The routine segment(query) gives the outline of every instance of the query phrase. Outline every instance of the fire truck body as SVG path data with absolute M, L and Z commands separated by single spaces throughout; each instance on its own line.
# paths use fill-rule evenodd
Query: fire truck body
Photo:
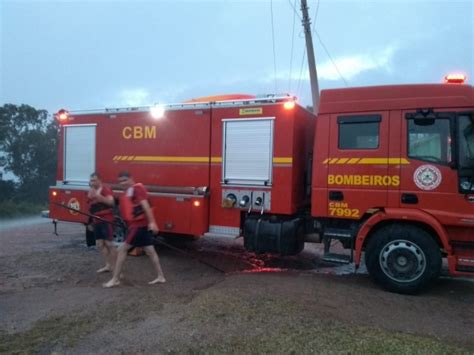
M 71 113 L 61 128 L 61 144 L 59 149 L 58 182 L 50 191 L 52 201 L 83 208 L 87 206 L 88 179 L 91 172 L 97 171 L 106 183 L 118 189 L 115 183 L 119 171 L 129 171 L 136 180 L 147 186 L 160 229 L 164 232 L 199 236 L 204 235 L 239 237 L 243 214 L 250 212 L 293 215 L 309 204 L 309 190 L 304 188 L 304 179 L 309 166 L 306 158 L 311 148 L 314 119 L 311 113 L 296 105 L 290 97 L 277 98 L 181 104 L 165 106 L 165 117 L 154 119 L 148 109 L 114 110 L 94 112 Z M 83 216 L 51 204 L 50 217 L 54 219 L 81 222 L 85 221 Z M 292 107 L 285 108 L 288 101 Z
M 82 208 L 86 206 L 87 183 L 90 172 L 98 170 L 106 183 L 113 185 L 119 171 L 126 170 L 148 187 L 160 229 L 164 232 L 194 235 L 243 237 L 246 249 L 259 253 L 270 252 L 286 255 L 296 254 L 302 250 L 305 242 L 324 242 L 326 261 L 360 263 L 363 250 L 368 271 L 376 281 L 391 291 L 410 293 L 424 288 L 439 275 L 443 255 L 447 257 L 450 274 L 455 275 L 474 275 L 474 115 L 474 90 L 471 85 L 411 85 L 322 90 L 320 113 L 317 118 L 294 102 L 292 97 L 274 97 L 191 103 L 165 106 L 163 118 L 153 119 L 149 109 L 109 110 L 99 112 L 71 113 L 62 121 L 57 184 L 50 191 L 51 200 Z M 50 218 L 85 223 L 81 216 L 51 204 Z M 350 256 L 331 253 L 331 245 L 335 239 L 352 252 Z

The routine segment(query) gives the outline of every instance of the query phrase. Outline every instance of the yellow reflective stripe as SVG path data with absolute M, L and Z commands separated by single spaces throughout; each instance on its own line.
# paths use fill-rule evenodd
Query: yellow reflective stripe
M 332 165 L 336 164 L 339 165 L 348 164 L 355 165 L 353 164 L 362 165 L 407 165 L 411 163 L 405 158 L 396 158 L 328 158 L 323 161 L 322 164 L 328 164 Z
M 210 158 L 208 157 L 189 157 L 169 156 L 136 156 L 132 159 L 135 161 L 148 162 L 172 162 L 181 163 L 196 162 L 201 163 L 199 162 L 205 163 L 209 162 Z
M 293 159 L 291 158 L 293 157 L 274 157 L 273 159 L 273 163 L 278 164 L 292 164 Z
M 359 158 L 352 158 L 346 163 L 349 164 L 355 164 L 361 159 Z
M 168 156 L 127 156 L 115 155 L 113 158 L 114 161 L 127 161 L 150 162 L 161 162 L 184 163 L 222 163 L 222 157 L 190 157 Z M 345 164 L 370 165 L 407 165 L 411 163 L 405 158 L 328 158 L 323 161 L 323 164 L 329 164 L 331 165 L 336 164 L 341 165 Z M 273 157 L 273 164 L 293 164 L 293 158 L 291 157 Z
M 113 160 L 119 160 L 123 161 L 125 160 L 129 161 L 148 162 L 164 162 L 183 163 L 187 163 L 191 162 L 196 163 L 209 163 L 207 162 L 216 163 L 222 163 L 222 157 L 191 157 L 169 156 L 123 156 L 117 155 L 113 157 Z M 292 164 L 294 158 L 290 157 L 273 157 L 273 163 L 278 164 Z
M 375 165 L 380 164 L 378 165 L 387 164 L 388 159 L 386 158 L 362 158 L 358 163 L 358 164 L 369 165 Z
M 392 165 L 396 165 L 400 164 L 403 165 L 407 165 L 411 163 L 406 159 L 402 158 L 388 158 L 388 164 Z
M 372 165 L 396 165 L 405 164 L 403 165 L 409 164 L 409 161 L 403 158 L 363 158 L 357 163 L 359 164 Z

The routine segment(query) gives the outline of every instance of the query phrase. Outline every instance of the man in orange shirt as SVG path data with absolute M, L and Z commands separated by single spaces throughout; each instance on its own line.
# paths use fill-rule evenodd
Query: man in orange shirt
M 104 257 L 106 263 L 105 266 L 97 270 L 98 273 L 112 271 L 115 264 L 117 254 L 115 246 L 113 244 L 113 231 L 112 224 L 114 217 L 112 208 L 114 204 L 113 192 L 110 188 L 102 184 L 101 178 L 97 172 L 95 172 L 90 175 L 90 189 L 88 195 L 88 199 L 90 206 L 89 211 L 92 214 L 112 223 L 109 223 L 95 219 L 92 220 L 92 227 L 98 249 L 100 250 Z
M 129 172 L 121 172 L 119 175 L 119 183 L 125 190 L 120 202 L 120 208 L 122 216 L 126 221 L 128 225 L 127 233 L 125 241 L 118 249 L 118 255 L 112 279 L 102 285 L 108 288 L 120 285 L 120 279 L 121 271 L 129 250 L 133 247 L 139 247 L 143 249 L 150 259 L 156 272 L 156 278 L 149 282 L 150 285 L 166 282 L 160 263 L 151 238 L 149 232 L 157 234 L 159 230 L 154 217 L 152 209 L 148 201 L 148 196 L 146 188 L 140 183 L 135 183 Z

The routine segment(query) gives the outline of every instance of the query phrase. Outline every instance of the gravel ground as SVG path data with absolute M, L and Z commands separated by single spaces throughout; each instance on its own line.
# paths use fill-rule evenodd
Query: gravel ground
M 405 296 L 384 292 L 371 282 L 363 269 L 354 274 L 349 266 L 333 267 L 321 261 L 321 248 L 310 244 L 300 256 L 281 258 L 266 255 L 258 257 L 243 250 L 241 240 L 216 240 L 204 239 L 183 244 L 179 247 L 191 255 L 187 257 L 170 249 L 160 247 L 159 253 L 168 282 L 162 285 L 147 286 L 147 281 L 154 277 L 147 257 L 129 257 L 126 261 L 123 284 L 114 290 L 100 287 L 111 275 L 96 274 L 95 270 L 103 264 L 97 249 L 85 247 L 82 225 L 59 224 L 59 236 L 52 235 L 52 226 L 47 220 L 31 219 L 0 224 L 0 352 L 9 353 L 197 353 L 272 353 L 353 352 L 474 353 L 474 285 L 473 281 L 442 278 L 433 289 L 419 296 Z M 199 262 L 196 257 L 215 267 Z

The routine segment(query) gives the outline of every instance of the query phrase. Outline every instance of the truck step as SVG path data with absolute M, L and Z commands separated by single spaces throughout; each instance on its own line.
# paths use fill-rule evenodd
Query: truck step
M 332 253 L 328 253 L 323 256 L 322 260 L 327 262 L 343 264 L 348 264 L 352 262 L 352 257 L 351 255 L 339 254 Z
M 325 238 L 341 240 L 348 239 L 352 239 L 353 237 L 352 233 L 346 229 L 338 228 L 326 228 L 323 235 Z
M 218 238 L 225 238 L 236 239 L 240 236 L 239 235 L 223 233 L 218 233 L 208 232 L 203 235 L 203 236 L 207 237 Z
M 474 266 L 462 265 L 457 265 L 456 267 L 456 271 L 463 272 L 465 272 L 474 273 Z

